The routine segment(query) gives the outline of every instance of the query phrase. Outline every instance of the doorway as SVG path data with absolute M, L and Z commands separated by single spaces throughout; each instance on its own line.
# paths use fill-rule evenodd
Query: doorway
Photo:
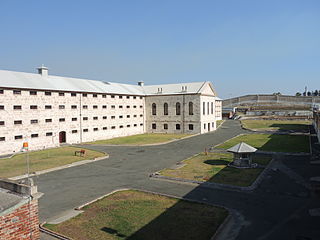
M 210 130 L 210 123 L 208 123 L 208 133 Z
M 60 133 L 59 131 L 59 143 L 66 143 L 66 132 L 65 131 L 61 131 Z

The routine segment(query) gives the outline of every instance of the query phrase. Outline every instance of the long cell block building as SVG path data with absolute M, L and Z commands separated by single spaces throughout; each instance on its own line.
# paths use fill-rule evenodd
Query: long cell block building
M 216 129 L 216 120 L 221 120 L 221 102 L 216 93 L 211 82 L 200 82 L 144 86 L 143 81 L 135 85 L 124 84 L 56 76 L 49 75 L 47 67 L 40 67 L 37 74 L 0 70 L 0 154 L 8 154 L 21 151 L 23 142 L 29 142 L 29 150 L 36 150 L 59 146 L 64 143 L 73 144 L 145 133 L 185 133 L 192 134 L 209 132 Z

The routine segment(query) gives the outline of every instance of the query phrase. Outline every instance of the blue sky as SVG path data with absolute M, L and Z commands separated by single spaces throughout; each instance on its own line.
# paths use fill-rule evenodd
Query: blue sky
M 35 67 L 44 64 L 50 68 L 50 74 L 135 84 L 138 80 L 149 84 L 171 83 L 201 81 L 211 81 L 221 97 L 226 98 L 247 94 L 280 92 L 284 94 L 293 94 L 306 86 L 310 89 L 320 89 L 320 0 L 270 0 L 266 1 L 254 0 L 200 0 L 196 1 L 180 0 L 143 1 L 137 0 L 105 0 L 69 1 L 0 0 L 0 69 L 28 72 L 35 72 Z

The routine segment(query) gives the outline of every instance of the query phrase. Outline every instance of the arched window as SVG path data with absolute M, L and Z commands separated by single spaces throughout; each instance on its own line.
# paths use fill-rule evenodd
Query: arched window
M 189 102 L 189 115 L 193 115 L 193 102 Z
M 178 101 L 176 104 L 176 115 L 180 115 L 181 113 L 181 105 Z
M 164 115 L 168 115 L 168 104 L 166 103 L 164 103 Z
M 152 105 L 152 115 L 156 115 L 156 105 L 154 102 Z

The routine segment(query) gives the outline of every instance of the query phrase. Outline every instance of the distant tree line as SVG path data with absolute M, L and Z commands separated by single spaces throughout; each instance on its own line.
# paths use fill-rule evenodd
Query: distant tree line
M 320 90 L 316 90 L 314 91 L 307 91 L 300 93 L 302 92 L 298 92 L 294 95 L 297 96 L 320 96 Z

